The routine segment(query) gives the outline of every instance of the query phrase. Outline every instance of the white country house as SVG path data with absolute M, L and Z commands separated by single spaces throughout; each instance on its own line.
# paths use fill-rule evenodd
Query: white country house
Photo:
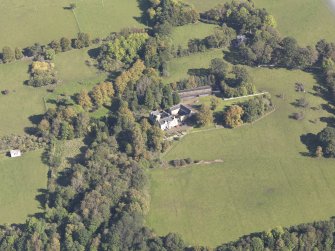
M 189 117 L 192 113 L 191 109 L 181 104 L 179 104 L 172 107 L 165 111 L 158 111 L 158 110 L 150 112 L 150 119 L 153 123 L 157 123 L 162 130 L 168 130 L 177 126 L 178 126 Z

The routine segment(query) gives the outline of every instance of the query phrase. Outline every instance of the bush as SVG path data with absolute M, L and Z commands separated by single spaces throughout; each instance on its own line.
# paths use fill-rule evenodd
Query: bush
M 186 158 L 185 160 L 187 164 L 192 164 L 193 162 L 194 161 L 190 158 Z
M 3 90 L 0 92 L 4 95 L 8 95 L 9 94 L 9 90 L 5 89 L 7 90 Z
M 187 165 L 187 163 L 185 159 L 181 159 L 180 161 L 180 165 L 183 166 Z
M 175 167 L 179 167 L 181 165 L 180 160 L 172 160 L 170 163 Z
M 31 76 L 30 80 L 28 80 L 27 84 L 31 86 L 37 87 L 44 86 L 51 84 L 56 84 L 57 82 L 56 73 L 54 69 L 54 65 L 53 63 L 38 61 L 36 61 L 32 63 L 30 71 L 31 72 Z
M 294 113 L 292 117 L 297 120 L 303 120 L 304 118 L 304 113 L 302 112 L 297 112 L 299 113 Z

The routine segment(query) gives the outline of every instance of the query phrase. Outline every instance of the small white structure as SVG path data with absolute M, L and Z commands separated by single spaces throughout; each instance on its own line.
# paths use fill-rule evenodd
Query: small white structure
M 14 158 L 15 157 L 20 157 L 21 155 L 21 151 L 17 149 L 18 150 L 11 150 L 10 153 L 10 157 Z

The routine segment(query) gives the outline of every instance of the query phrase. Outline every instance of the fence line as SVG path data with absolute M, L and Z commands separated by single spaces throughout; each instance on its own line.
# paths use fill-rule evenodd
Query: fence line
M 228 98 L 224 98 L 223 101 L 227 101 L 239 99 L 251 97 L 262 95 L 267 94 L 269 94 L 269 92 L 261 92 L 263 93 L 259 93 L 248 95 L 238 97 Z

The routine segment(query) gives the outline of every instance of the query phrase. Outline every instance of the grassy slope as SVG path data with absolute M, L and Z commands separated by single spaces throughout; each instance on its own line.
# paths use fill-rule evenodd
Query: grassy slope
M 274 15 L 277 21 L 279 31 L 286 36 L 293 36 L 298 40 L 300 44 L 306 45 L 310 45 L 314 44 L 322 38 L 324 38 L 330 41 L 335 41 L 335 34 L 333 28 L 335 21 L 335 14 L 331 9 L 328 3 L 328 0 L 297 0 L 293 1 L 289 0 L 283 0 L 279 1 L 275 0 L 255 0 L 256 6 L 265 8 L 272 14 Z
M 30 87 L 23 84 L 25 80 L 29 79 L 28 70 L 29 62 L 18 62 L 6 65 L 4 64 L 0 65 L 0 90 L 9 89 L 11 94 L 5 96 L 0 94 L 0 112 L 2 115 L 0 123 L 0 136 L 12 133 L 21 134 L 24 132 L 24 128 L 32 126 L 29 116 L 42 114 L 45 110 L 43 101 L 43 97 L 49 98 L 55 98 L 58 94 L 65 93 L 69 95 L 78 92 L 84 88 L 89 89 L 98 82 L 104 80 L 106 74 L 99 74 L 94 67 L 89 67 L 85 65 L 85 60 L 89 59 L 86 48 L 85 50 L 74 50 L 56 55 L 55 63 L 59 78 L 63 82 L 56 87 L 55 92 L 51 94 L 47 92 L 45 87 L 37 88 Z
M 0 189 L 0 224 L 9 223 L 23 223 L 28 215 L 32 215 L 39 211 L 39 203 L 35 197 L 40 194 L 39 189 L 46 189 L 48 167 L 41 162 L 41 151 L 34 151 L 23 155 L 22 157 L 13 159 L 5 157 L 0 157 L 0 174 L 1 178 Z
M 303 45 L 311 45 L 324 38 L 330 41 L 335 41 L 335 34 L 333 30 L 333 25 L 335 22 L 335 16 L 329 5 L 328 0 L 280 0 L 282 1 L 274 0 L 254 0 L 257 7 L 267 9 L 270 13 L 274 15 L 277 21 L 279 30 L 283 36 L 293 36 Z M 194 5 L 198 10 L 203 11 L 211 8 L 219 4 L 219 3 L 230 2 L 230 0 L 185 0 Z
M 137 0 L 127 0 L 126 3 L 122 0 L 100 0 L 90 1 L 78 0 L 74 1 L 66 0 L 18 0 L 14 1 L 8 0 L 2 0 L 0 3 L 0 24 L 1 22 L 0 32 L 2 35 L 0 39 L 0 48 L 6 45 L 14 47 L 19 46 L 23 47 L 31 45 L 36 42 L 47 43 L 54 39 L 58 39 L 63 36 L 71 38 L 76 36 L 79 31 L 72 11 L 63 9 L 73 2 L 77 3 L 77 8 L 75 12 L 80 25 L 81 31 L 90 33 L 92 37 L 108 35 L 111 31 L 118 31 L 125 27 L 137 27 L 142 26 L 134 19 L 141 15 L 138 5 Z
M 197 23 L 195 24 L 191 24 L 183 26 L 180 26 L 173 29 L 172 36 L 173 42 L 176 48 L 180 45 L 183 48 L 187 48 L 188 42 L 190 39 L 199 38 L 199 39 L 204 38 L 212 34 L 213 34 L 214 28 L 217 26 L 201 23 Z
M 272 97 L 277 107 L 276 112 L 253 125 L 249 125 L 233 130 L 223 129 L 191 134 L 182 139 L 165 157 L 167 160 L 188 157 L 195 159 L 206 159 L 210 160 L 222 158 L 226 162 L 209 166 L 199 166 L 180 170 L 167 170 L 157 169 L 150 172 L 152 184 L 151 194 L 152 198 L 151 209 L 148 219 L 148 224 L 161 234 L 173 231 L 181 233 L 188 243 L 198 243 L 214 246 L 220 243 L 236 239 L 238 236 L 252 232 L 269 229 L 278 225 L 287 226 L 294 224 L 327 218 L 333 215 L 335 210 L 335 185 L 332 181 L 335 177 L 334 160 L 319 160 L 303 156 L 307 151 L 306 146 L 300 141 L 300 136 L 311 132 L 316 133 L 326 125 L 319 121 L 315 124 L 309 121 L 321 117 L 330 116 L 324 110 L 314 111 L 309 109 L 306 114 L 306 119 L 299 122 L 288 118 L 292 113 L 299 110 L 290 104 L 303 95 L 294 91 L 294 82 L 299 81 L 306 83 L 308 92 L 313 93 L 312 86 L 316 83 L 311 75 L 297 71 L 258 69 L 250 69 L 258 87 L 265 89 L 274 95 L 284 93 L 285 100 Z M 325 101 L 307 92 L 306 97 L 312 106 L 318 106 Z
M 1 115 L 0 126 L 0 136 L 12 133 L 17 133 L 22 134 L 25 127 L 29 127 L 32 125 L 29 119 L 30 116 L 40 114 L 44 112 L 44 107 L 42 98 L 46 93 L 45 88 L 35 88 L 23 85 L 23 82 L 30 77 L 27 73 L 29 62 L 17 62 L 17 63 L 5 65 L 0 65 L 0 90 L 8 89 L 11 92 L 7 95 L 0 95 L 0 111 Z
M 170 74 L 170 76 L 169 77 L 164 79 L 164 83 L 168 83 L 180 80 L 184 78 L 188 78 L 188 74 L 187 73 L 189 69 L 191 69 L 208 68 L 210 63 L 211 59 L 218 57 L 221 58 L 223 57 L 222 50 L 218 49 L 214 49 L 216 50 L 210 50 L 205 53 L 199 53 L 184 57 L 172 59 L 172 60 L 168 62 L 168 66 Z

